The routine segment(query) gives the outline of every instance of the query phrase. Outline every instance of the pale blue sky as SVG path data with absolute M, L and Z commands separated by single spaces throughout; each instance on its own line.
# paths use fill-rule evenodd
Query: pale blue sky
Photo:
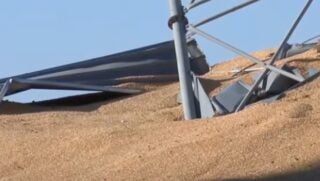
M 5 77 L 87 59 L 114 53 L 172 39 L 171 33 L 167 26 L 167 21 L 169 14 L 167 0 L 119 0 L 115 1 L 97 0 L 86 1 L 82 0 L 30 0 L 26 1 L 16 0 L 1 0 L 0 5 L 0 56 L 1 66 L 0 77 Z M 262 0 L 254 5 L 203 27 L 214 35 L 247 51 L 253 51 L 277 46 L 291 24 L 307 0 Z M 319 0 L 315 0 L 310 10 L 294 35 L 291 42 L 300 42 L 314 35 L 320 34 L 319 16 L 320 4 Z M 191 23 L 244 1 L 237 0 L 213 0 L 213 2 L 190 13 Z M 227 59 L 235 55 L 205 41 L 199 37 L 199 41 L 211 64 Z M 34 91 L 12 97 L 13 100 L 24 101 L 31 101 L 40 98 L 49 98 L 64 94 Z

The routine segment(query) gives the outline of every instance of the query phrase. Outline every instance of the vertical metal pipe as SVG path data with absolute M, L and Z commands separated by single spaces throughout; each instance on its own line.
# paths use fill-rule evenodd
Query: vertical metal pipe
M 186 27 L 185 23 L 183 19 L 184 15 L 182 4 L 180 0 L 169 0 L 170 8 L 170 13 L 171 17 L 176 17 L 176 21 L 173 24 L 172 28 L 175 45 L 175 49 L 176 53 L 180 84 L 182 103 L 183 104 L 184 116 L 186 120 L 191 120 L 196 118 L 195 102 L 194 97 L 190 68 L 190 64 L 188 56 L 186 37 Z

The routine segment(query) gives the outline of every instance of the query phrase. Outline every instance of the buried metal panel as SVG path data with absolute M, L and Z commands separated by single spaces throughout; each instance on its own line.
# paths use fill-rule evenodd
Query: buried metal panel
M 312 68 L 308 69 L 308 70 L 305 76 L 305 81 L 298 83 L 297 84 L 293 86 L 288 90 L 287 91 L 294 89 L 303 85 L 306 83 L 307 83 L 313 80 L 318 77 L 319 77 L 320 73 L 320 71 L 316 69 Z
M 198 107 L 197 111 L 198 115 L 197 114 L 198 118 L 200 118 L 204 119 L 213 117 L 215 114 L 215 112 L 212 103 L 203 87 L 201 82 L 199 78 L 195 76 L 194 77 L 193 81 L 194 85 L 194 91 L 196 100 Z
M 215 115 L 222 115 L 228 113 L 228 111 L 220 104 L 219 103 L 216 99 L 217 98 L 213 97 L 211 99 L 211 103 L 215 111 Z
M 237 107 L 248 92 L 249 91 L 247 87 L 243 82 L 239 81 L 237 81 L 225 89 L 219 94 L 215 97 L 215 99 L 218 103 L 220 105 L 224 107 L 228 112 L 229 113 L 231 113 L 235 111 Z
M 266 98 L 267 99 L 263 99 L 257 103 L 261 102 L 266 103 L 271 103 L 280 99 L 285 95 L 285 93 L 298 87 L 305 84 L 305 83 L 318 76 L 319 76 L 320 71 L 312 68 L 310 69 L 308 69 L 308 73 L 306 77 L 305 76 L 305 80 L 304 82 L 296 83 L 296 84 L 292 86 L 288 89 L 274 96 Z M 293 69 L 296 70 L 298 69 Z
M 318 74 L 319 74 L 320 71 L 316 69 L 310 68 L 312 69 L 308 69 L 307 78 L 310 78 L 316 76 Z
M 280 74 L 275 72 L 271 72 L 268 76 L 267 81 L 266 89 L 265 89 L 267 93 L 272 94 L 274 94 L 279 93 L 288 89 L 295 84 L 298 83 L 298 82 L 288 78 Z
M 272 72 L 274 71 L 268 73 L 267 79 L 265 87 L 264 88 L 262 83 L 259 84 L 259 89 L 263 89 L 263 91 L 269 94 L 277 94 L 282 92 L 288 89 L 297 83 L 299 83 L 298 82 L 282 75 L 276 72 Z M 289 72 L 292 72 L 303 79 L 305 78 L 300 74 L 298 69 L 292 69 L 286 66 L 285 66 L 281 69 L 283 69 Z M 263 72 L 258 72 L 260 73 L 255 72 L 255 73 L 250 74 L 252 78 L 256 81 L 257 81 Z M 247 88 L 250 90 L 251 88 L 252 87 Z
M 279 94 L 274 96 L 261 100 L 261 102 L 266 103 L 271 103 L 276 101 L 280 99 L 283 95 L 283 93 L 281 93 Z

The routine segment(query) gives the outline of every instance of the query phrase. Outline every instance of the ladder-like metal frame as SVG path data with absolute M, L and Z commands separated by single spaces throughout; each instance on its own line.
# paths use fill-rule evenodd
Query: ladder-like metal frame
M 190 70 L 187 59 L 188 59 L 187 51 L 185 50 L 187 40 L 183 40 L 183 37 L 190 40 L 194 35 L 198 35 L 241 56 L 246 58 L 256 64 L 261 66 L 265 69 L 263 73 L 253 85 L 248 93 L 237 108 L 236 111 L 240 111 L 245 107 L 255 91 L 256 91 L 261 82 L 266 86 L 266 78 L 271 70 L 299 82 L 304 82 L 303 78 L 292 73 L 283 70 L 276 67 L 274 64 L 277 60 L 284 58 L 281 54 L 295 30 L 312 4 L 313 0 L 307 0 L 306 4 L 284 38 L 276 52 L 268 63 L 264 63 L 264 62 L 246 52 L 211 35 L 200 29 L 199 27 L 225 16 L 258 2 L 260 0 L 248 0 L 245 2 L 220 13 L 209 17 L 196 23 L 192 23 L 186 24 L 186 19 L 185 14 L 195 8 L 210 2 L 212 0 L 191 0 L 190 4 L 183 8 L 180 0 L 169 0 L 171 9 L 171 20 L 175 43 L 176 47 L 177 59 L 179 70 L 180 83 L 181 89 L 182 101 L 184 109 L 185 119 L 189 120 L 195 118 L 195 114 L 192 114 L 195 110 L 194 102 L 191 101 L 194 97 L 192 90 Z

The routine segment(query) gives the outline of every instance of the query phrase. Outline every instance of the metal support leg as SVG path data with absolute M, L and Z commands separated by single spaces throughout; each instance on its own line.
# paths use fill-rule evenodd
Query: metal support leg
M 196 33 L 201 36 L 223 47 L 239 55 L 244 57 L 257 64 L 261 66 L 283 75 L 287 77 L 297 81 L 300 82 L 305 81 L 302 78 L 289 72 L 283 70 L 275 67 L 271 65 L 266 64 L 258 59 L 247 53 L 225 42 L 217 38 L 216 38 L 209 34 L 199 29 L 194 27 L 191 25 L 189 25 L 189 30 Z
M 290 38 L 302 19 L 309 8 L 313 1 L 314 0 L 308 0 L 308 1 L 291 28 L 282 42 L 278 50 L 273 56 L 271 60 L 269 65 L 273 65 L 279 56 L 283 48 L 287 43 Z M 243 109 L 251 97 L 253 93 L 257 88 L 260 83 L 265 80 L 269 72 L 269 70 L 265 70 L 255 83 L 247 94 L 239 105 L 236 111 L 237 112 Z M 266 85 L 266 81 L 262 84 Z
M 191 120 L 196 118 L 196 113 L 194 95 L 192 85 L 192 80 L 190 68 L 190 64 L 188 56 L 187 44 L 186 39 L 186 26 L 183 20 L 184 14 L 182 5 L 180 0 L 169 0 L 171 17 L 177 17 L 175 22 L 174 22 L 172 27 L 176 53 L 178 67 L 180 84 L 182 103 L 183 104 L 184 116 L 186 120 Z

